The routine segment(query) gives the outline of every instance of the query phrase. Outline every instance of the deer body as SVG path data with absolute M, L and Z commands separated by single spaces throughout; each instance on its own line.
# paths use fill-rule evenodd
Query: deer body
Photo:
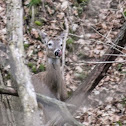
M 46 95 L 50 97 L 55 98 L 62 100 L 64 100 L 67 96 L 67 95 L 63 79 L 62 78 L 62 74 L 60 68 L 60 59 L 47 58 L 47 70 L 44 72 L 42 72 L 33 76 L 32 79 L 35 89 L 36 92 L 42 94 Z
M 54 39 L 48 40 L 46 42 L 46 71 L 37 74 L 32 77 L 32 82 L 34 86 L 36 92 L 47 96 L 61 100 L 65 100 L 67 97 L 67 93 L 65 84 L 62 76 L 62 72 L 60 68 L 60 59 L 62 52 L 62 40 L 58 38 Z M 42 107 L 42 109 L 44 113 L 45 117 L 45 123 L 46 123 L 52 119 L 56 114 L 59 110 L 53 108 L 52 109 L 50 104 L 50 106 L 46 105 L 43 104 L 39 98 L 38 100 L 40 111 Z
M 62 72 L 60 68 L 60 59 L 62 52 L 62 43 L 61 39 L 53 39 L 55 40 L 51 40 L 47 42 L 46 47 L 46 71 L 44 72 L 42 72 L 33 76 L 32 78 L 33 84 L 35 88 L 35 91 L 38 93 L 46 95 L 50 97 L 56 98 L 60 100 L 62 100 L 66 99 L 67 95 L 65 84 L 62 76 Z

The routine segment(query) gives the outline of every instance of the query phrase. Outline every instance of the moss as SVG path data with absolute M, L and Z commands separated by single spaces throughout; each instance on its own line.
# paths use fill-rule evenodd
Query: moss
M 86 3 L 90 1 L 88 0 L 77 0 L 79 4 L 80 3 Z
M 117 70 L 120 71 L 122 71 L 122 68 L 123 64 L 118 64 L 117 66 Z
M 35 39 L 41 41 L 41 39 L 40 34 L 38 38 Z
M 42 0 L 31 0 L 28 6 L 35 6 L 40 5 L 41 1 Z
M 81 6 L 77 8 L 78 14 L 80 17 L 83 12 L 83 6 L 82 8 Z
M 22 18 L 25 20 L 28 18 L 25 16 Z
M 125 18 L 126 16 L 126 10 L 125 8 L 124 13 L 123 11 Z
M 30 62 L 27 64 L 29 68 L 31 68 L 35 65 L 31 62 Z
M 7 80 L 11 79 L 11 75 L 8 73 L 6 77 Z
M 43 25 L 42 22 L 41 22 L 37 20 L 36 19 L 35 24 L 38 26 L 42 26 Z
M 73 46 L 74 40 L 71 38 L 69 38 L 66 42 L 66 47 L 69 52 L 73 52 Z
M 46 69 L 44 64 L 40 64 L 39 69 L 40 72 L 45 71 L 45 69 Z
M 69 32 L 73 34 L 74 33 L 72 29 L 70 27 Z
M 81 73 L 77 73 L 75 74 L 75 78 L 82 81 L 86 78 L 87 75 L 83 72 Z
M 37 48 L 36 50 L 35 48 L 33 51 L 33 54 L 37 54 L 38 52 Z
M 24 44 L 24 48 L 25 50 L 29 48 L 28 47 L 31 45 L 27 44 Z
M 126 106 L 126 97 L 122 99 L 121 102 L 122 105 Z
M 37 69 L 35 65 L 33 66 L 32 67 L 32 71 L 33 73 L 37 73 Z
M 66 42 L 67 46 L 69 44 L 73 44 L 74 40 L 71 38 L 69 38 Z
M 68 91 L 68 97 L 72 96 L 73 91 Z
M 84 54 L 84 52 L 79 52 L 78 55 L 79 58 L 82 59 L 89 59 L 90 57 L 89 56 Z
M 116 124 L 120 125 L 118 126 L 123 126 L 122 122 L 121 121 L 117 121 Z
M 78 15 L 81 16 L 84 11 L 84 9 L 87 5 L 89 2 L 89 0 L 77 0 L 77 4 L 78 2 L 77 7 Z

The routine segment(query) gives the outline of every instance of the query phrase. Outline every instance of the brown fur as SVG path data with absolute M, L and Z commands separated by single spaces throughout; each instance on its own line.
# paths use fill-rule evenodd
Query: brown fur
M 67 94 L 66 89 L 64 82 L 62 78 L 62 74 L 60 68 L 60 64 L 56 64 L 55 61 L 56 60 L 60 60 L 58 59 L 53 59 L 54 61 L 54 63 L 47 63 L 47 68 L 46 72 L 42 72 L 33 76 L 32 78 L 33 84 L 35 88 L 35 91 L 38 93 L 46 95 L 50 97 L 53 97 L 54 99 L 54 97 L 61 100 L 65 100 L 67 98 Z
M 67 98 L 67 94 L 66 87 L 64 81 L 62 77 L 62 72 L 60 68 L 60 58 L 59 56 L 55 56 L 55 51 L 58 49 L 62 50 L 62 48 L 61 43 L 62 45 L 61 39 L 55 39 L 46 43 L 47 48 L 46 49 L 46 58 L 47 56 L 46 65 L 46 71 L 37 74 L 32 77 L 32 82 L 35 88 L 35 91 L 38 93 L 54 98 L 61 100 L 65 100 Z M 39 104 L 40 102 L 39 106 L 43 106 L 39 108 L 44 108 L 41 110 L 43 110 L 45 117 L 45 121 L 46 123 L 55 116 L 58 111 L 55 107 L 55 109 L 50 106 L 52 105 L 40 104 L 42 103 L 41 99 L 38 99 Z M 50 47 L 49 43 L 53 44 Z
M 46 54 L 47 58 L 46 63 L 46 72 L 42 72 L 38 74 L 33 76 L 32 78 L 33 84 L 35 88 L 35 91 L 38 93 L 40 93 L 48 96 L 58 98 L 56 99 L 62 100 L 66 99 L 67 95 L 66 87 L 64 81 L 62 77 L 62 75 L 60 67 L 60 57 L 56 57 L 54 52 L 55 52 L 56 49 L 58 49 L 62 50 L 62 40 L 59 38 L 55 38 L 57 39 L 52 39 L 48 42 L 46 44 L 47 48 L 46 46 Z M 52 45 L 50 46 L 47 44 L 51 43 Z

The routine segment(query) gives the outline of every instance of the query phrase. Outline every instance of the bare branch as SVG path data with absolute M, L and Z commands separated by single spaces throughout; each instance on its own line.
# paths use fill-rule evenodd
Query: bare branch
M 64 71 L 65 61 L 65 57 L 66 43 L 69 31 L 69 26 L 67 18 L 65 18 L 65 25 L 66 27 L 65 34 L 63 42 L 63 49 L 62 62 L 62 75 L 64 79 Z
M 84 35 L 78 35 L 70 33 L 69 34 L 70 36 L 74 36 L 82 39 L 84 38 Z
M 34 5 L 30 8 L 32 8 L 32 12 L 31 25 L 33 26 L 35 19 L 35 9 Z
M 123 6 L 121 5 L 121 1 L 119 0 L 119 7 L 122 14 L 125 20 L 126 20 L 126 16 L 124 15 Z
M 91 64 L 104 64 L 105 62 L 105 64 L 118 63 L 125 63 L 126 61 L 126 60 L 121 60 L 123 61 L 86 61 L 80 62 L 84 64 L 84 63 Z M 116 56 L 116 55 L 115 54 L 115 56 Z
M 98 41 L 94 39 L 89 39 L 92 40 L 98 43 L 102 43 L 103 45 L 107 45 L 112 48 L 123 54 L 125 54 L 123 52 L 116 47 L 107 42 L 108 43 L 101 42 L 103 41 Z M 122 49 L 125 49 L 123 46 Z M 118 46 L 117 44 L 116 46 Z
M 113 44 L 111 45 L 112 48 L 114 48 L 123 54 L 124 54 L 122 51 L 119 50 L 118 48 L 126 50 L 125 48 L 118 45 L 116 43 L 111 42 L 107 37 L 101 34 L 100 32 L 98 32 L 94 27 L 91 27 L 96 33 L 105 38 L 105 39 L 109 41 L 107 42 L 109 45 L 110 43 Z M 114 45 L 112 46 L 112 45 Z M 114 47 L 113 47 L 114 46 Z M 118 48 L 117 48 L 118 47 Z
M 18 95 L 17 91 L 13 88 L 10 87 L 0 86 L 0 94 L 5 94 L 14 96 L 18 96 Z
M 123 55 L 119 54 L 103 54 L 105 55 L 116 56 L 122 57 L 126 57 L 126 54 Z

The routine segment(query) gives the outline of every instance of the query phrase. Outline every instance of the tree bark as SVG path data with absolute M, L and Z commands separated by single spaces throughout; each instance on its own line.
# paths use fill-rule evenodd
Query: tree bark
M 29 70 L 24 63 L 24 57 L 23 38 L 23 13 L 22 0 L 8 0 L 7 3 L 7 36 L 9 52 L 9 57 L 11 69 L 11 73 L 13 73 L 13 77 L 17 83 L 18 94 L 21 101 L 21 105 L 23 108 L 23 115 L 24 119 L 21 125 L 28 126 L 36 126 L 36 112 L 38 108 L 37 105 L 36 97 L 35 92 L 33 86 L 31 82 L 31 78 Z

